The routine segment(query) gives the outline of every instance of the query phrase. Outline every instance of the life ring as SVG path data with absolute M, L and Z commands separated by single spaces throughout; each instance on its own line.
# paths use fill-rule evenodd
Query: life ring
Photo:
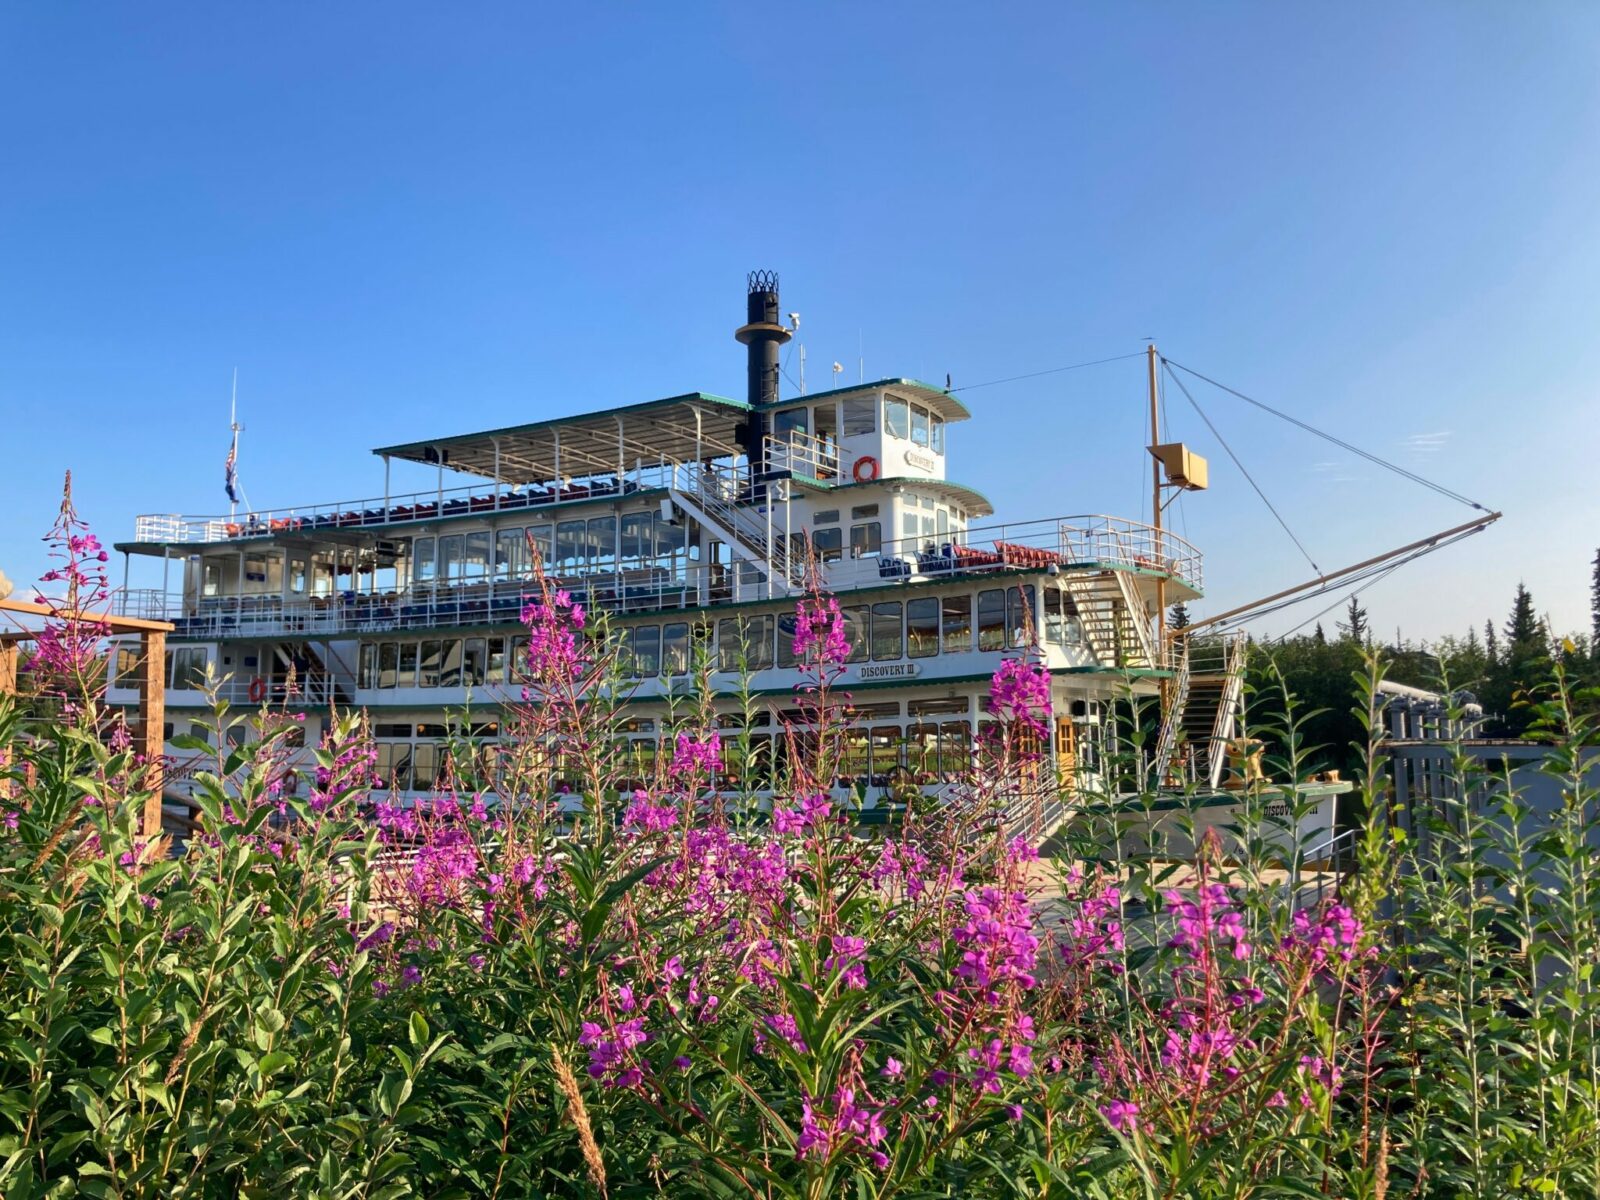
M 262 703 L 266 698 L 268 689 L 265 680 L 260 677 L 255 677 L 249 685 L 248 693 L 249 701 L 253 704 Z
M 877 459 L 871 456 L 863 456 L 856 459 L 852 472 L 854 481 L 858 483 L 874 481 L 879 477 L 879 464 Z

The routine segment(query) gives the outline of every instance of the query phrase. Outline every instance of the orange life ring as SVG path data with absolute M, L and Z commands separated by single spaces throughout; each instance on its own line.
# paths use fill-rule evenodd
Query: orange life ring
M 258 704 L 266 699 L 268 689 L 265 680 L 260 677 L 255 677 L 249 687 L 248 696 L 251 703 Z
M 879 467 L 878 460 L 871 456 L 863 456 L 855 460 L 852 473 L 854 481 L 858 483 L 869 482 L 877 479 L 879 475 Z

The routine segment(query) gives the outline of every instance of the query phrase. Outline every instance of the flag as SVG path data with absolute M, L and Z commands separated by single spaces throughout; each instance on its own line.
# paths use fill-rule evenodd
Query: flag
M 230 448 L 225 461 L 225 490 L 231 503 L 237 503 L 239 499 L 236 467 L 237 453 L 237 430 L 235 430 Z

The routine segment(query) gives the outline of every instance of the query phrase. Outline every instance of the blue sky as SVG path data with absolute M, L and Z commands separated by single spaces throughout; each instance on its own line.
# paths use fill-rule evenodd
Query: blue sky
M 700 389 L 742 396 L 743 355 L 732 339 L 748 268 L 779 269 L 785 308 L 801 311 L 813 386 L 835 359 L 870 376 L 910 374 L 967 385 L 1141 349 L 1150 336 L 1171 356 L 1508 513 L 1496 529 L 1398 573 L 1364 596 L 1378 629 L 1428 637 L 1504 616 L 1519 578 L 1559 629 L 1587 627 L 1589 566 L 1600 538 L 1594 478 L 1600 429 L 1600 7 L 1585 4 L 661 5 L 90 6 L 11 5 L 0 19 L 0 438 L 0 568 L 21 584 L 37 576 L 62 470 L 74 469 L 80 509 L 109 540 L 128 537 L 137 512 L 219 512 L 230 374 L 239 368 L 243 480 L 259 508 L 372 494 L 382 475 L 370 447 Z M 1130 361 L 963 393 L 977 419 L 952 431 L 951 470 L 1015 518 L 1144 508 L 1143 365 Z M 1195 392 L 1215 422 L 1325 570 L 1465 519 L 1469 512 L 1203 389 Z M 1207 551 L 1211 612 L 1302 578 L 1310 569 L 1176 392 L 1171 429 L 1213 460 L 1213 490 L 1184 500 L 1178 523 Z M 1282 631 L 1313 608 L 1262 624 Z

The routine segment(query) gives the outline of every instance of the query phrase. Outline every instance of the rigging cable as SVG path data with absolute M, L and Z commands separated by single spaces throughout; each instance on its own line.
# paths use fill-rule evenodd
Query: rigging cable
M 951 393 L 959 392 L 1041 377 L 1134 358 L 1144 357 L 1144 350 L 1131 353 L 1093 360 L 1026 374 L 947 389 Z
M 1167 370 L 1168 377 L 1174 382 L 1260 498 L 1319 577 L 1323 575 L 1322 570 L 1290 527 L 1279 511 L 1266 496 L 1264 492 L 1184 384 L 1171 369 L 1164 357 L 1162 361 Z
M 1461 494 L 1318 429 L 1294 417 L 1190 368 L 1164 357 L 1162 361 L 1170 369 L 1175 367 L 1264 411 L 1334 444 L 1372 463 L 1479 511 L 1489 511 L 1485 506 Z

